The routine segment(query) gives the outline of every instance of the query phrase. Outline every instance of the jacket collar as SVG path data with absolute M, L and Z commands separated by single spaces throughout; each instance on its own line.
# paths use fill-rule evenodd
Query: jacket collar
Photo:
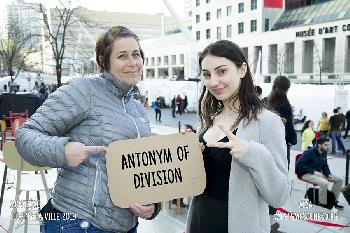
M 137 98 L 140 94 L 139 90 L 137 86 L 130 85 L 118 79 L 117 77 L 106 71 L 104 71 L 101 75 L 102 79 L 106 84 L 109 89 L 119 97 L 128 99 L 133 96 Z

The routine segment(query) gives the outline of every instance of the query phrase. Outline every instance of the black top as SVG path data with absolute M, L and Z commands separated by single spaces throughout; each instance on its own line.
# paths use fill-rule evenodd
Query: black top
M 342 127 L 343 129 L 344 119 L 341 115 L 334 115 L 330 117 L 329 121 L 330 127 L 330 131 L 337 131 L 341 130 Z
M 207 184 L 203 194 L 211 198 L 221 201 L 228 201 L 229 181 L 231 167 L 232 157 L 230 153 L 230 149 L 226 148 L 206 147 L 206 142 L 202 135 L 199 140 L 204 144 L 205 148 L 203 152 L 204 168 L 205 166 Z M 218 142 L 229 142 L 227 135 Z M 236 136 L 237 129 L 233 132 Z
M 285 137 L 286 143 L 292 145 L 296 145 L 297 143 L 297 136 L 294 128 L 293 121 L 293 111 L 290 105 L 289 104 L 285 104 L 280 107 L 276 109 L 276 110 L 280 116 L 281 117 L 286 119 L 287 120 L 285 124 Z

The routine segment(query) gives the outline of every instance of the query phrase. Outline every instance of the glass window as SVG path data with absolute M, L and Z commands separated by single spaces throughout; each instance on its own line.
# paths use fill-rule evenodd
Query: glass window
M 149 62 L 149 60 L 150 59 L 146 58 L 145 63 L 146 66 L 148 66 Z
M 221 27 L 217 27 L 217 39 L 221 39 Z
M 171 55 L 171 65 L 176 65 L 176 55 Z
M 161 57 L 157 57 L 157 64 L 158 66 L 161 65 Z
M 264 29 L 265 33 L 267 31 L 269 31 L 269 18 L 265 18 Z
M 210 39 L 210 29 L 206 29 L 206 39 Z
M 240 13 L 244 12 L 244 3 L 239 3 L 238 8 L 238 13 Z
M 231 16 L 232 12 L 232 6 L 227 6 L 226 10 L 227 12 L 226 11 L 227 15 L 227 16 Z
M 227 38 L 233 37 L 232 36 L 232 25 L 227 25 L 227 32 L 226 30 L 227 34 L 226 33 Z
M 221 9 L 217 9 L 217 19 L 221 18 Z
M 210 12 L 206 12 L 206 21 L 209 21 L 210 19 Z
M 180 54 L 180 64 L 184 64 L 184 54 Z
M 241 22 L 239 23 L 238 24 L 238 34 L 240 34 L 244 33 L 244 24 L 245 23 Z
M 164 65 L 168 65 L 168 56 L 164 56 Z
M 200 40 L 200 31 L 196 31 L 196 40 Z
M 189 11 L 188 14 L 189 17 L 192 16 L 192 11 Z
M 257 9 L 257 0 L 251 0 L 251 10 L 253 10 Z
M 206 0 L 207 5 L 209 2 L 210 4 L 210 0 Z
M 196 0 L 196 6 L 199 6 L 200 4 L 200 0 Z
M 257 20 L 251 20 L 251 32 L 253 32 L 257 31 Z
M 151 59 L 151 66 L 154 66 L 155 64 L 155 58 L 153 56 Z
M 196 23 L 199 23 L 200 21 L 200 15 L 196 15 Z

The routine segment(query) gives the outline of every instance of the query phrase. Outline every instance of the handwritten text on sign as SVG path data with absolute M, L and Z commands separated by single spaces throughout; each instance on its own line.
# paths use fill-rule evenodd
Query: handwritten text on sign
M 195 134 L 191 133 L 185 134 L 175 134 L 164 136 L 152 136 L 147 138 L 119 141 L 111 143 L 107 149 L 106 161 L 107 165 L 108 183 L 111 198 L 114 204 L 121 207 L 127 207 L 132 203 L 147 204 L 174 199 L 180 197 L 197 195 L 203 192 L 206 182 L 202 154 L 198 145 L 198 140 Z

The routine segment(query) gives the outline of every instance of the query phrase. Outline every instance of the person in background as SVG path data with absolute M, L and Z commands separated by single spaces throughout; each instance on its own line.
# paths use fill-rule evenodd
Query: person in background
M 268 213 L 268 204 L 275 207 L 283 205 L 286 201 L 290 194 L 291 182 L 288 177 L 286 149 L 284 138 L 284 126 L 279 116 L 264 108 L 264 103 L 256 96 L 249 66 L 240 47 L 230 41 L 220 40 L 206 47 L 199 57 L 199 66 L 204 87 L 200 96 L 198 113 L 200 119 L 199 140 L 205 146 L 202 150 L 207 183 L 203 193 L 193 198 L 188 216 L 186 233 L 229 233 L 242 232 L 257 233 L 270 231 L 270 223 Z
M 315 139 L 315 133 L 313 130 L 313 121 L 309 120 L 307 120 L 304 124 L 302 129 L 301 132 L 302 144 L 301 149 L 303 152 L 313 147 L 313 143 Z
M 176 113 L 180 113 L 178 114 L 182 115 L 183 105 L 183 100 L 179 94 L 176 98 L 176 103 L 178 108 L 176 112 Z
M 318 124 L 318 128 L 320 135 L 320 137 L 328 137 L 329 131 L 329 119 L 326 112 L 322 112 L 321 118 L 319 120 Z
M 341 131 L 343 127 L 344 121 L 343 117 L 342 116 L 338 114 L 339 110 L 340 109 L 336 108 L 333 111 L 334 115 L 330 117 L 329 121 L 330 127 L 330 137 L 332 140 L 332 149 L 331 154 L 335 154 L 336 152 L 336 142 L 338 145 L 338 149 L 342 150 L 343 155 L 347 154 L 346 153 L 346 150 L 342 141 L 341 135 Z
M 172 113 L 172 117 L 175 118 L 176 118 L 176 97 L 174 96 L 171 102 Z
M 320 137 L 316 142 L 316 146 L 304 152 L 300 159 L 297 161 L 296 166 L 299 170 L 303 180 L 309 181 L 319 186 L 319 201 L 321 205 L 325 207 L 327 204 L 327 195 L 328 185 L 333 182 L 332 190 L 337 200 L 341 190 L 344 191 L 344 188 L 342 189 L 343 180 L 341 178 L 331 174 L 327 161 L 327 154 L 329 146 L 329 138 Z M 335 207 L 339 209 L 343 209 L 344 207 L 340 205 L 336 204 Z
M 161 103 L 160 98 L 157 98 L 155 102 L 155 115 L 156 121 L 162 122 L 161 121 Z
M 51 199 L 41 211 L 42 215 L 58 216 L 59 220 L 43 219 L 43 233 L 75 232 L 96 233 L 107 233 L 118 232 L 137 233 L 138 217 L 145 219 L 153 219 L 159 212 L 159 204 L 146 205 L 132 204 L 127 208 L 121 208 L 112 204 L 107 184 L 107 175 L 105 155 L 105 147 L 115 141 L 147 137 L 151 135 L 150 127 L 146 112 L 142 104 L 133 97 L 140 92 L 136 86 L 140 79 L 143 66 L 144 55 L 138 41 L 138 37 L 130 30 L 121 26 L 115 26 L 103 32 L 99 37 L 96 43 L 96 60 L 101 72 L 101 76 L 94 78 L 77 78 L 56 90 L 16 133 L 16 146 L 23 159 L 33 165 L 59 168 L 57 177 Z M 77 219 L 69 221 L 64 220 L 64 213 L 74 213 Z
M 183 101 L 183 110 L 184 114 L 186 111 L 189 112 L 187 108 L 188 104 L 188 98 L 186 94 Z
M 290 87 L 290 81 L 287 77 L 283 76 L 279 76 L 275 78 L 273 83 L 272 90 L 268 97 L 265 99 L 266 103 L 270 106 L 278 113 L 282 120 L 284 124 L 285 132 L 285 140 L 287 147 L 287 151 L 288 169 L 289 171 L 290 157 L 290 147 L 297 144 L 297 136 L 294 128 L 293 121 L 293 109 L 287 97 L 288 91 Z
M 344 135 L 344 139 L 346 139 L 348 135 L 348 133 L 350 129 L 350 111 L 349 109 L 346 113 L 345 117 L 346 119 L 346 130 Z

